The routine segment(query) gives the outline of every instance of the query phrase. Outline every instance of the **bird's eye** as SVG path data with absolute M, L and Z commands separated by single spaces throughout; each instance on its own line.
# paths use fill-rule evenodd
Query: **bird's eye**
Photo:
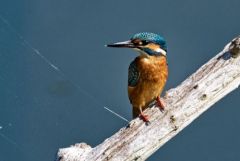
M 135 39 L 131 41 L 134 43 L 132 44 L 137 45 L 142 45 L 142 43 L 140 39 Z
M 141 43 L 141 45 L 146 45 L 150 42 L 146 40 L 142 40 Z
M 131 41 L 135 44 L 134 45 L 140 46 L 144 46 L 148 44 L 150 42 L 146 40 L 135 39 Z

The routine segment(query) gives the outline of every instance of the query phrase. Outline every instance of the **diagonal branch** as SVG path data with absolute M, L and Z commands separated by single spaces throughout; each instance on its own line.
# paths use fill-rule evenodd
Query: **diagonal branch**
M 166 104 L 166 109 L 163 113 L 154 105 L 143 112 L 150 116 L 150 123 L 147 127 L 142 121 L 137 118 L 130 122 L 129 126 L 121 128 L 119 131 L 109 138 L 107 138 L 104 142 L 93 148 L 84 143 L 76 144 L 67 148 L 60 149 L 58 153 L 58 160 L 61 161 L 114 161 L 145 160 L 158 149 L 182 130 L 205 111 L 226 95 L 239 86 L 240 82 L 240 35 L 228 44 L 227 44 L 223 50 L 194 73 L 178 86 L 177 87 L 166 92 L 165 100 Z

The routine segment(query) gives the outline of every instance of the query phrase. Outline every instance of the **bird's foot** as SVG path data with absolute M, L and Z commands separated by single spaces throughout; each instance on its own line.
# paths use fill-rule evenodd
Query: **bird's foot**
M 148 123 L 150 122 L 147 114 L 146 116 L 144 113 L 140 113 L 139 117 L 145 122 Z
M 156 99 L 157 103 L 158 106 L 161 111 L 164 111 L 165 109 L 165 103 L 164 102 L 160 97 L 159 95 Z

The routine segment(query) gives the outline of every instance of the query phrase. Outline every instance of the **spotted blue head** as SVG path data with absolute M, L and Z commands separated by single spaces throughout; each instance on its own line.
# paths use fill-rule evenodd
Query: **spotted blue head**
M 127 41 L 110 44 L 107 45 L 107 47 L 117 47 L 132 48 L 137 50 L 142 54 L 146 54 L 152 56 L 166 56 L 167 51 L 167 47 L 166 42 L 162 36 L 152 33 L 146 32 L 141 32 L 143 33 L 138 33 L 134 35 L 131 39 Z

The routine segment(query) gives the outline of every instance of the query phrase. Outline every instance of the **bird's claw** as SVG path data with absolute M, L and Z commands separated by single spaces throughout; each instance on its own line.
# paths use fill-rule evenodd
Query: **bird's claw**
M 145 122 L 148 123 L 150 122 L 148 117 L 149 116 L 142 113 L 138 116 Z
M 156 99 L 158 107 L 159 107 L 160 111 L 164 112 L 163 111 L 165 110 L 165 103 L 164 102 L 160 97 L 159 95 Z

